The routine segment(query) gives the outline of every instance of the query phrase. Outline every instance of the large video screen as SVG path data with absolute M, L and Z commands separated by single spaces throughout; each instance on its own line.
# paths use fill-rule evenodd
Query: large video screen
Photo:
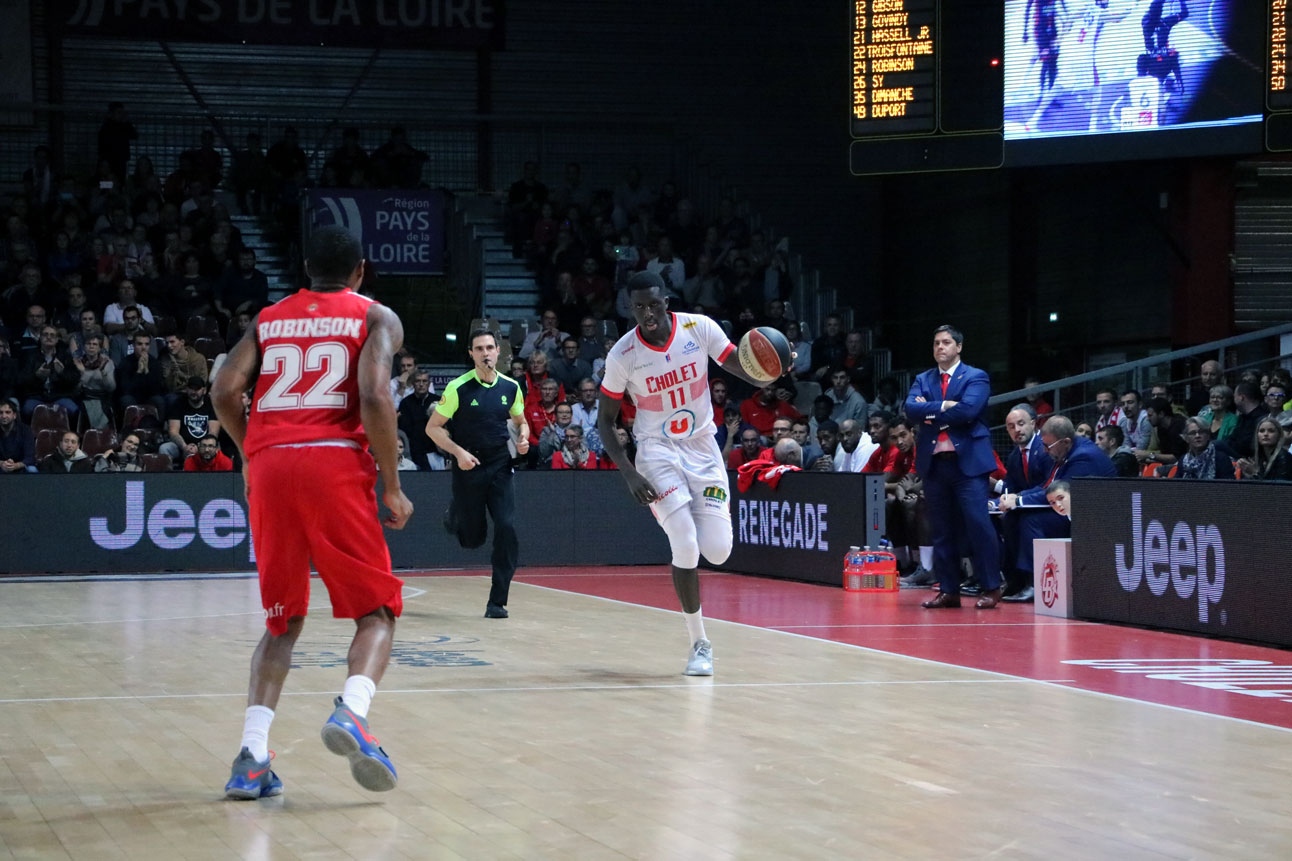
M 1008 163 L 1021 164 L 1060 160 L 1097 160 L 1214 152 L 1254 151 L 1260 148 L 1265 69 L 1265 4 L 1256 0 L 1005 0 L 1005 134 Z

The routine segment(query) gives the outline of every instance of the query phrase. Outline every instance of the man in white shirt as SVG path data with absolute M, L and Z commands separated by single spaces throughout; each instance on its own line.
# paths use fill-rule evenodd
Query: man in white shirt
M 680 300 L 683 296 L 683 286 L 686 280 L 685 262 L 680 258 L 674 256 L 671 240 L 666 236 L 661 236 L 658 241 L 656 256 L 647 262 L 646 271 L 658 274 L 665 282 L 668 295 L 673 298 Z
M 556 310 L 548 309 L 543 312 L 540 319 L 540 330 L 527 334 L 517 355 L 521 358 L 528 360 L 537 349 L 547 353 L 549 360 L 556 357 L 562 343 L 569 335 L 559 329 L 558 316 Z
M 414 378 L 416 374 L 416 359 L 411 356 L 405 355 L 400 357 L 400 372 L 390 380 L 390 389 L 394 404 L 398 405 L 406 397 L 414 393 Z
M 860 421 L 848 419 L 840 424 L 840 441 L 833 458 L 834 472 L 860 473 L 872 455 L 879 447 L 862 427 Z
M 1121 421 L 1117 423 L 1122 428 L 1126 444 L 1132 449 L 1147 449 L 1152 435 L 1152 427 L 1148 420 L 1147 410 L 1143 409 L 1139 392 L 1134 389 L 1129 389 L 1122 393 L 1120 400 L 1120 407 L 1122 414 Z
M 118 286 L 118 300 L 105 308 L 103 318 L 103 327 L 106 334 L 110 336 L 126 331 L 127 327 L 124 320 L 124 309 L 133 306 L 137 308 L 142 318 L 142 329 L 150 335 L 155 333 L 155 323 L 153 314 L 147 306 L 137 302 L 137 286 L 131 281 L 125 278 Z

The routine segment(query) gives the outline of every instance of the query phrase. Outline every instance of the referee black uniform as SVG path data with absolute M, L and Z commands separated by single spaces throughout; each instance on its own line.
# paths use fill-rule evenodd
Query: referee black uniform
M 480 465 L 464 472 L 452 457 L 452 501 L 444 523 L 448 531 L 456 536 L 461 546 L 470 549 L 482 546 L 487 535 L 486 510 L 493 522 L 492 583 L 489 599 L 489 609 L 506 607 L 510 584 L 518 563 L 518 539 L 514 524 L 514 503 L 512 456 L 508 447 L 512 417 L 524 414 L 524 402 L 520 386 L 514 379 L 499 373 L 491 384 L 482 383 L 474 369 L 449 383 L 435 410 L 450 421 L 448 428 L 455 443 L 475 456 Z

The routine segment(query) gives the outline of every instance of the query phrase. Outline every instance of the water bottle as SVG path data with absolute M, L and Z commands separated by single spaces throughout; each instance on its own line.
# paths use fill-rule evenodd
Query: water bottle
M 865 558 L 860 547 L 851 545 L 845 555 L 843 570 L 843 586 L 846 591 L 860 591 L 862 587 L 862 578 L 865 567 Z

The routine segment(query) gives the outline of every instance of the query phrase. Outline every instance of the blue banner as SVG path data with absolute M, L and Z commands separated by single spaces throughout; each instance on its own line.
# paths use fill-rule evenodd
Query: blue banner
M 253 45 L 331 45 L 429 50 L 501 50 L 504 46 L 504 0 L 270 0 L 54 0 L 47 13 L 64 35 L 185 42 L 217 42 Z
M 445 199 L 442 191 L 425 189 L 404 190 L 316 189 L 309 192 L 312 228 L 333 225 L 343 226 L 361 240 L 365 257 L 378 273 L 386 275 L 436 275 L 444 273 L 445 228 Z

